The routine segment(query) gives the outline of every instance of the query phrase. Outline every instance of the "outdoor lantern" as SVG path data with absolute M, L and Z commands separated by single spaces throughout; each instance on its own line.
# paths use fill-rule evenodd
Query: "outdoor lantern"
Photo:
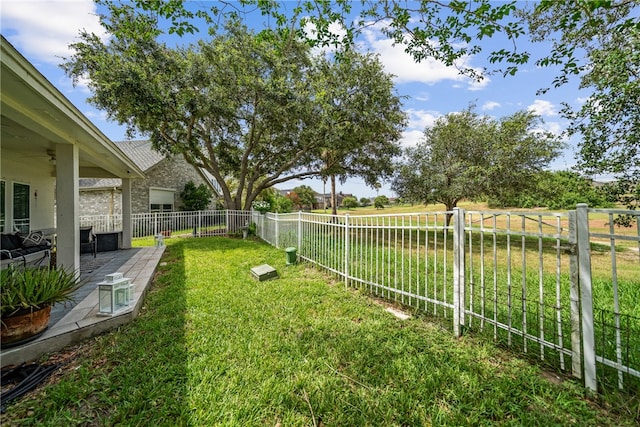
M 122 273 L 116 273 L 105 275 L 105 280 L 98 283 L 99 309 L 99 314 L 112 316 L 130 307 L 133 301 L 133 285 L 130 278 L 124 278 Z

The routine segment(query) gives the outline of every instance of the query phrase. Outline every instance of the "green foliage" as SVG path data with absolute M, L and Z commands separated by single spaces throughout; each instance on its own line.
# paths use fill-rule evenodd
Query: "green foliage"
M 398 165 L 396 176 L 392 183 L 392 188 L 400 197 L 425 203 L 443 203 L 448 211 L 452 210 L 460 200 L 486 196 L 502 204 L 531 188 L 535 174 L 540 171 L 558 154 L 562 144 L 558 138 L 548 133 L 535 131 L 539 119 L 531 113 L 522 111 L 498 120 L 479 115 L 470 107 L 463 112 L 449 114 L 439 119 L 432 127 L 425 130 L 425 139 L 416 146 L 407 148 L 404 161 Z
M 300 210 L 307 208 L 311 209 L 315 201 L 315 191 L 310 187 L 306 185 L 302 185 L 293 189 L 290 194 L 289 197 L 296 208 Z
M 180 194 L 183 203 L 180 210 L 189 211 L 194 211 L 205 210 L 209 205 L 213 196 L 213 192 L 208 186 L 201 184 L 196 187 L 195 183 L 191 180 L 186 183 Z
M 358 202 L 356 198 L 351 196 L 349 196 L 342 199 L 342 207 L 349 209 L 355 208 L 358 206 Z
M 169 34 L 181 34 L 198 32 L 199 28 L 193 21 L 197 18 L 207 23 L 209 33 L 216 33 L 221 25 L 247 17 L 253 12 L 269 18 L 269 28 L 263 32 L 265 38 L 274 34 L 300 37 L 310 46 L 339 47 L 336 54 L 339 59 L 353 46 L 356 36 L 376 22 L 385 22 L 382 32 L 411 55 L 417 63 L 432 58 L 451 66 L 455 66 L 464 74 L 477 79 L 483 78 L 476 68 L 464 65 L 462 59 L 482 52 L 482 39 L 499 36 L 505 40 L 507 46 L 488 52 L 488 60 L 494 64 L 503 63 L 506 67 L 495 70 L 507 75 L 516 73 L 518 66 L 529 61 L 529 53 L 518 49 L 516 40 L 525 33 L 522 19 L 516 16 L 517 2 L 494 2 L 489 0 L 440 2 L 430 0 L 406 4 L 397 0 L 381 1 L 360 1 L 361 10 L 358 17 L 353 17 L 353 2 L 345 0 L 332 1 L 316 0 L 299 2 L 292 8 L 285 2 L 254 0 L 245 0 L 239 3 L 222 7 L 217 3 L 211 6 L 204 3 L 194 11 L 178 1 L 163 2 L 137 0 L 134 5 L 151 19 L 165 19 Z M 111 0 L 97 0 L 109 4 Z M 345 31 L 334 31 L 338 26 Z M 124 6 L 116 5 L 115 10 Z
M 508 199 L 500 203 L 494 200 L 489 200 L 490 207 L 505 207 L 509 206 L 527 208 L 546 207 L 552 210 L 573 209 L 579 203 L 587 203 L 590 207 L 609 208 L 615 206 L 609 199 L 605 190 L 593 186 L 591 181 L 575 172 L 567 171 L 559 171 L 555 172 L 543 171 L 536 175 L 534 180 L 535 185 L 527 191 L 515 195 L 513 199 Z
M 273 208 L 272 211 L 278 213 L 288 213 L 292 212 L 293 208 L 293 204 L 291 200 L 286 197 L 276 193 L 272 199 L 272 204 Z
M 579 79 L 581 88 L 590 90 L 590 97 L 576 110 L 566 104 L 561 114 L 570 121 L 568 135 L 580 135 L 578 146 L 578 169 L 588 176 L 607 175 L 622 183 L 625 188 L 618 192 L 621 202 L 631 209 L 637 208 L 638 199 L 634 189 L 640 182 L 640 102 L 640 81 L 638 77 L 640 73 L 640 23 L 638 2 L 622 0 L 581 2 L 579 7 L 573 0 L 542 1 L 528 15 L 530 30 L 534 41 L 541 41 L 552 46 L 549 55 L 539 60 L 538 65 L 560 67 L 559 75 L 552 81 L 555 88 L 575 79 Z
M 139 38 L 147 44 L 163 32 L 154 24 L 161 20 L 167 24 L 169 34 L 184 35 L 205 28 L 214 36 L 222 25 L 233 24 L 255 12 L 267 17 L 270 26 L 257 37 L 263 41 L 302 39 L 310 46 L 331 46 L 336 48 L 335 59 L 349 63 L 349 53 L 358 35 L 365 29 L 384 21 L 382 31 L 417 62 L 433 59 L 458 68 L 462 74 L 481 80 L 485 71 L 498 71 L 505 75 L 514 75 L 519 67 L 530 60 L 530 53 L 518 47 L 518 39 L 524 35 L 527 22 L 533 40 L 551 45 L 546 54 L 536 60 L 536 65 L 557 67 L 559 72 L 552 85 L 560 86 L 575 78 L 579 79 L 581 87 L 590 89 L 593 95 L 575 112 L 567 104 L 561 113 L 570 120 L 569 134 L 581 134 L 579 145 L 579 168 L 587 175 L 613 175 L 617 180 L 631 183 L 625 198 L 628 207 L 635 208 L 634 188 L 640 181 L 639 118 L 640 114 L 639 52 L 640 24 L 637 1 L 621 0 L 584 1 L 560 0 L 543 0 L 530 6 L 525 2 L 496 2 L 489 0 L 439 2 L 431 0 L 405 3 L 397 0 L 360 2 L 359 18 L 354 19 L 352 2 L 341 0 L 333 2 L 318 0 L 300 2 L 290 9 L 287 2 L 246 0 L 231 6 L 225 3 L 186 8 L 182 1 L 135 1 L 133 6 L 107 0 L 97 0 L 109 6 L 111 16 L 101 17 L 106 29 L 120 37 Z M 481 70 L 464 64 L 463 59 L 483 52 L 482 41 L 495 37 L 501 44 L 488 53 L 488 61 L 500 68 L 494 70 Z M 126 48 L 147 55 L 146 45 L 132 43 Z M 133 123 L 129 115 L 121 119 L 114 109 L 102 107 L 124 123 Z M 130 84 L 138 74 L 133 72 L 119 77 Z M 100 70 L 109 70 L 114 62 L 98 63 Z M 90 75 L 93 87 L 100 87 L 99 76 Z M 69 74 L 84 78 L 82 66 Z M 82 61 L 90 64 L 95 59 L 87 57 Z M 514 195 L 502 195 L 503 200 Z M 335 31 L 336 26 L 345 31 Z
M 10 267 L 0 271 L 0 297 L 1 305 L 0 310 L 2 318 L 22 309 L 39 309 L 49 305 L 73 300 L 72 294 L 80 285 L 78 273 L 52 268 L 31 268 L 25 269 Z
M 374 198 L 374 207 L 377 209 L 384 209 L 385 206 L 389 204 L 389 200 L 386 195 L 381 195 Z
M 632 177 L 630 178 L 623 178 L 605 185 L 602 190 L 610 201 L 615 201 L 624 204 L 628 209 L 635 210 L 640 207 L 640 182 Z M 636 217 L 632 215 L 624 214 L 619 214 L 614 220 L 616 225 L 624 227 L 631 227 L 635 225 Z
M 373 158 L 384 159 L 395 148 L 405 121 L 399 99 L 393 92 L 393 81 L 374 56 L 350 53 L 342 55 L 349 61 L 335 62 L 310 55 L 310 47 L 289 31 L 265 31 L 258 34 L 250 31 L 235 18 L 226 21 L 223 32 L 214 32 L 211 38 L 186 47 L 171 48 L 161 42 L 159 16 L 178 19 L 175 33 L 188 32 L 196 28 L 182 25 L 182 19 L 192 19 L 179 1 L 165 8 L 162 2 L 138 2 L 135 7 L 114 4 L 101 21 L 113 34 L 105 43 L 95 34 L 81 32 L 80 41 L 72 45 L 74 53 L 62 66 L 75 82 L 88 77 L 92 93 L 91 102 L 121 124 L 126 124 L 131 134 L 137 132 L 149 134 L 155 148 L 165 153 L 182 153 L 188 162 L 208 170 L 220 185 L 225 206 L 230 209 L 250 209 L 251 203 L 265 189 L 290 180 L 321 176 L 362 174 L 367 176 L 379 169 Z M 334 154 L 330 163 L 321 157 L 328 147 Z M 233 179 L 233 189 L 227 184 Z
M 256 236 L 257 230 L 257 225 L 255 222 L 251 222 L 248 227 L 247 232 L 248 232 L 248 236 Z
M 362 197 L 361 199 L 360 197 L 360 205 L 364 207 L 368 206 L 372 203 L 371 202 L 370 198 L 366 197 Z
M 268 211 L 278 213 L 290 213 L 293 209 L 293 204 L 292 200 L 288 197 L 284 196 L 274 188 L 270 188 L 263 191 L 258 198 L 259 200 L 263 200 L 269 203 L 270 207 Z
M 395 94 L 392 76 L 385 72 L 382 64 L 377 56 L 370 54 L 364 55 L 351 51 L 341 53 L 340 60 L 321 58 L 314 69 L 316 74 L 314 91 L 316 101 L 315 110 L 317 121 L 314 129 L 315 137 L 322 142 L 314 155 L 314 168 L 318 170 L 323 178 L 330 177 L 331 183 L 332 200 L 335 200 L 335 184 L 336 178 L 343 183 L 350 177 L 359 176 L 369 185 L 373 186 L 382 178 L 389 177 L 393 171 L 393 161 L 401 152 L 399 140 L 406 125 L 406 114 L 402 111 L 401 98 Z M 337 203 L 332 202 L 332 212 L 336 214 Z
M 317 138 L 323 141 L 316 155 L 316 168 L 320 169 L 324 177 L 336 177 L 343 183 L 350 176 L 361 176 L 367 184 L 373 185 L 382 177 L 387 177 L 393 172 L 393 158 L 400 154 L 399 140 L 406 125 L 406 114 L 402 111 L 401 98 L 395 94 L 392 76 L 385 72 L 382 64 L 376 55 L 344 52 L 341 60 L 320 59 L 315 68 L 315 88 L 317 125 L 314 130 Z

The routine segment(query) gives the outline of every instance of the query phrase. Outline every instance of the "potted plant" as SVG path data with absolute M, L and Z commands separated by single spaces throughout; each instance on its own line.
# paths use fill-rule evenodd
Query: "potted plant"
M 10 267 L 0 272 L 0 283 L 2 284 L 0 292 L 1 312 L 1 347 L 9 347 L 35 338 L 44 332 L 48 325 L 52 305 L 69 301 L 73 301 L 73 293 L 80 287 L 79 273 L 48 267 L 30 269 Z

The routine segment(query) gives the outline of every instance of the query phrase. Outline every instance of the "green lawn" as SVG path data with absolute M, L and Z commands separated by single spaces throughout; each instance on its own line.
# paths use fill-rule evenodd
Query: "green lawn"
M 350 290 L 305 265 L 285 266 L 285 252 L 256 241 L 221 238 L 167 239 L 167 252 L 140 316 L 130 324 L 84 343 L 64 373 L 35 393 L 10 406 L 2 418 L 2 425 L 50 425 L 283 426 L 555 425 L 607 426 L 638 425 L 638 398 L 610 395 L 596 403 L 585 398 L 582 386 L 572 381 L 551 382 L 541 369 L 473 337 L 454 338 L 451 332 L 421 317 L 400 321 L 365 294 Z M 258 282 L 250 276 L 250 268 L 267 262 L 281 273 L 278 280 Z

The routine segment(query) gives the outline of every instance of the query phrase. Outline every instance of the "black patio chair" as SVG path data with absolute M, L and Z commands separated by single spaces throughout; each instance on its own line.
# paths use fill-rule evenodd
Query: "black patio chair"
M 97 255 L 97 240 L 95 235 L 92 230 L 93 226 L 87 226 L 85 227 L 80 227 L 80 253 L 84 253 L 83 252 L 85 248 L 89 248 L 93 254 L 95 259 Z

